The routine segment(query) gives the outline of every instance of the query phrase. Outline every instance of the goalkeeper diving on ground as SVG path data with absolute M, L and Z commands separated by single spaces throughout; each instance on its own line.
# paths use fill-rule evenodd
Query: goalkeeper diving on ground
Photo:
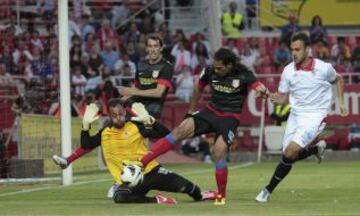
M 198 186 L 181 176 L 163 167 L 155 160 L 152 161 L 143 168 L 144 177 L 138 184 L 132 187 L 122 182 L 121 175 L 124 167 L 130 161 L 136 161 L 141 157 L 145 155 L 148 151 L 146 138 L 159 138 L 163 136 L 162 130 L 166 130 L 161 124 L 157 123 L 155 119 L 149 114 L 141 103 L 134 103 L 131 110 L 136 116 L 130 118 L 124 106 L 122 101 L 118 99 L 113 99 L 108 103 L 110 121 L 108 125 L 92 137 L 89 133 L 90 125 L 97 120 L 97 115 L 99 108 L 94 103 L 87 106 L 83 120 L 83 129 L 81 132 L 81 147 L 86 149 L 101 146 L 104 158 L 109 171 L 117 185 L 113 197 L 114 202 L 119 203 L 145 203 L 176 204 L 176 199 L 164 196 L 159 194 L 153 197 L 145 196 L 151 190 L 155 190 L 173 192 L 186 193 L 196 201 L 215 199 L 215 192 L 207 191 L 202 192 Z

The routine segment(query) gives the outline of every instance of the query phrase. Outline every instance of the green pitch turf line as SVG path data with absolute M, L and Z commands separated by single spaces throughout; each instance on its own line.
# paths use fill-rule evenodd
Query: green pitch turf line
M 88 184 L 100 182 L 110 181 L 112 179 L 110 178 L 102 178 L 104 179 L 99 179 L 95 180 L 78 182 L 71 184 L 73 185 L 65 186 L 60 185 L 54 186 L 49 186 L 33 188 L 29 189 L 25 189 L 17 191 L 5 193 L 0 193 L 0 197 L 12 196 L 13 195 L 28 193 L 46 190 L 64 187 L 74 186 Z M 184 175 L 200 174 L 209 172 L 213 172 L 214 169 L 212 168 L 208 168 L 206 169 L 192 171 L 181 173 Z M 253 165 L 255 163 L 253 162 L 246 162 L 248 163 L 234 165 L 230 166 L 229 167 L 230 170 L 238 169 L 248 167 Z

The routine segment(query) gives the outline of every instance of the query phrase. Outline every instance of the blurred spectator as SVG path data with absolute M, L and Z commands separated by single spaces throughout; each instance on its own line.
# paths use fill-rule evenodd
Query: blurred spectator
M 191 65 L 191 53 L 187 50 L 185 48 L 183 43 L 182 42 L 178 42 L 173 48 L 171 52 L 172 56 L 176 57 L 175 58 L 175 62 L 174 71 L 176 73 L 180 72 L 183 68 L 184 66 L 188 66 Z
M 29 51 L 25 46 L 25 44 L 22 40 L 18 40 L 15 46 L 15 49 L 12 54 L 13 56 L 14 64 L 17 65 L 22 64 L 24 63 L 26 59 L 31 61 L 32 59 L 33 61 L 33 57 L 32 55 Z
M 353 51 L 353 56 L 352 54 L 353 60 L 352 58 L 353 62 L 353 65 L 359 67 L 360 67 L 360 38 L 357 38 L 357 42 L 356 46 Z
M 205 39 L 205 36 L 198 32 L 197 32 L 194 37 L 195 37 L 195 38 L 192 44 L 192 48 L 191 50 L 193 53 L 197 51 L 195 50 L 200 46 L 202 46 L 206 51 L 206 53 L 209 53 L 210 51 L 210 46 L 209 42 Z
M 81 59 L 82 53 L 81 46 L 79 45 L 73 45 L 73 46 L 70 50 L 70 67 L 72 67 L 81 63 Z
M 105 66 L 109 67 L 112 70 L 116 69 L 115 68 L 115 64 L 119 59 L 120 57 L 118 52 L 116 51 L 114 51 L 113 42 L 111 41 L 107 41 L 105 44 L 103 51 L 100 54 L 100 55 Z
M 16 84 L 15 80 L 13 79 L 11 75 L 7 72 L 6 67 L 6 65 L 2 62 L 0 62 L 0 86 L 4 87 L 7 86 L 11 86 Z
M 83 53 L 81 57 L 81 62 L 80 67 L 81 65 L 81 74 L 85 76 L 85 78 L 90 78 L 88 77 L 93 76 L 96 75 L 94 76 L 98 75 L 96 74 L 97 72 L 93 70 L 89 64 L 89 55 L 87 53 Z
M 112 17 L 111 24 L 114 29 L 117 29 L 118 27 L 118 25 L 122 24 L 122 22 L 126 21 L 126 20 L 131 14 L 131 12 L 129 8 L 130 1 L 128 0 L 122 0 L 122 4 L 120 6 L 116 5 L 117 6 L 113 7 L 112 12 L 113 16 Z
M 40 34 L 39 31 L 35 30 L 34 31 L 32 35 L 31 43 L 32 45 L 37 47 L 41 49 L 39 50 L 42 50 L 43 52 L 44 48 L 43 43 L 40 38 Z
M 95 37 L 96 36 L 92 33 L 88 33 L 85 37 L 85 38 L 84 42 L 85 41 L 82 45 L 82 50 L 88 53 L 90 53 L 92 48 L 95 47 L 97 51 L 98 50 L 100 49 L 98 41 Z
M 331 57 L 335 60 L 333 61 L 337 62 L 341 59 L 339 58 L 350 59 L 351 59 L 351 55 L 349 47 L 345 44 L 345 38 L 343 37 L 338 37 L 337 39 L 337 43 L 332 46 L 331 51 Z
M 80 26 L 81 32 L 81 36 L 83 41 L 86 41 L 86 37 L 90 34 L 95 34 L 95 30 L 93 26 L 90 23 L 89 25 L 90 16 L 87 14 L 83 14 L 81 18 L 81 22 Z
M 100 42 L 100 47 L 101 49 L 105 49 L 105 44 L 109 42 L 116 41 L 119 39 L 117 34 L 111 27 L 110 22 L 108 19 L 104 18 L 102 21 L 101 28 L 97 31 L 96 35 Z M 117 44 L 115 44 L 116 51 L 117 50 L 119 50 L 117 46 Z
M 301 27 L 299 26 L 298 25 L 298 20 L 295 14 L 290 14 L 289 17 L 289 23 L 286 25 L 282 27 L 281 38 L 280 40 L 285 42 L 288 47 L 290 47 L 290 45 L 291 39 L 294 33 L 301 31 Z
M 197 62 L 198 62 L 197 64 L 193 70 L 193 74 L 196 75 L 200 75 L 202 71 L 205 67 L 209 65 L 210 64 L 207 64 L 205 57 L 200 55 L 201 56 L 197 56 Z
M 243 16 L 241 13 L 237 12 L 237 3 L 232 1 L 229 5 L 229 12 L 224 13 L 222 17 L 221 16 L 222 31 L 223 35 L 229 38 L 239 38 L 241 34 L 240 33 L 243 28 L 244 30 L 244 23 Z
M 118 70 L 117 70 L 114 77 L 116 81 L 116 85 L 118 86 L 122 86 L 131 87 L 135 76 L 134 75 L 131 71 L 129 64 L 125 64 Z
M 140 31 L 139 31 L 137 26 L 135 22 L 131 22 L 129 26 L 129 29 L 124 33 L 123 38 L 124 43 L 127 44 L 131 42 L 132 43 L 137 43 L 139 40 L 140 35 Z
M 14 64 L 13 57 L 11 53 L 10 47 L 6 45 L 3 48 L 2 54 L 1 52 L 0 55 L 0 61 L 4 63 L 6 67 L 6 72 L 7 70 L 10 74 L 14 74 Z
M 184 66 L 179 75 L 177 76 L 176 81 L 176 89 L 175 96 L 179 99 L 186 102 L 190 102 L 190 100 L 194 87 L 194 79 L 192 75 L 191 68 L 188 66 Z
M 250 46 L 251 45 L 247 43 L 245 44 L 244 44 L 242 52 L 240 56 L 240 60 L 241 64 L 245 65 L 246 66 L 255 74 L 255 67 L 261 64 L 261 59 L 256 56 L 256 55 L 251 53 Z
M 165 59 L 171 59 L 172 40 L 172 37 L 169 29 L 168 28 L 168 23 L 166 22 L 162 22 L 159 26 L 159 28 L 158 33 L 161 38 L 163 38 L 163 49 L 162 53 L 163 53 Z
M 236 40 L 234 39 L 228 39 L 227 44 L 227 48 L 231 50 L 237 57 L 240 57 L 240 54 L 238 48 L 236 46 Z
M 135 51 L 137 56 L 139 60 L 141 60 L 145 59 L 147 55 L 146 48 L 146 36 L 145 34 L 141 34 L 139 40 L 139 41 L 136 45 L 134 42 L 135 47 Z
M 177 44 L 178 42 L 182 42 L 184 44 L 185 48 L 186 48 L 188 44 L 188 40 L 185 34 L 182 29 L 177 29 L 174 36 L 173 40 L 173 44 Z
M 327 29 L 323 26 L 321 17 L 319 15 L 315 15 L 312 20 L 312 24 L 309 30 L 310 32 L 310 37 L 311 41 L 313 44 L 320 40 L 322 41 L 326 41 L 327 37 Z
M 287 63 L 291 61 L 291 54 L 285 42 L 284 41 L 280 41 L 279 46 L 275 51 L 274 54 L 274 61 L 276 69 L 284 67 Z
M 114 0 L 92 0 L 92 4 L 93 6 L 91 12 L 91 13 L 94 17 L 95 21 L 96 20 L 103 18 L 108 18 L 112 16 L 112 12 L 111 9 L 113 6 Z
M 85 91 L 86 93 L 90 91 L 96 90 L 100 84 L 101 84 L 103 80 L 102 81 L 102 76 L 100 75 L 91 74 L 89 78 L 88 77 L 87 82 L 85 86 Z
M 248 28 L 251 29 L 252 27 L 252 23 L 254 23 L 256 22 L 255 17 L 256 19 L 257 4 L 257 0 L 246 0 L 246 8 L 247 20 Z
M 261 57 L 260 56 L 259 44 L 257 38 L 253 37 L 251 37 L 250 40 L 250 49 L 251 53 L 257 57 Z
M 9 166 L 7 157 L 7 153 L 6 138 L 1 128 L 0 129 L 0 178 L 7 178 L 8 172 L 8 168 Z
M 91 68 L 96 74 L 96 76 L 99 75 L 100 71 L 100 67 L 103 65 L 103 61 L 98 51 L 97 47 L 93 46 L 90 51 L 89 58 L 89 65 Z
M 351 61 L 350 60 L 345 58 L 343 55 L 339 55 L 339 56 L 336 63 L 335 67 L 334 67 L 337 72 L 340 73 L 348 73 L 353 72 L 353 69 L 351 65 Z M 348 77 L 344 77 L 344 82 L 347 83 L 349 82 Z
M 140 24 L 139 25 L 139 31 L 144 34 L 148 34 L 156 32 L 155 31 L 155 25 L 150 15 L 146 15 L 142 20 Z
M 71 79 L 71 83 L 74 89 L 74 92 L 75 96 L 84 96 L 85 94 L 85 88 L 87 81 L 86 77 L 82 74 L 81 67 L 81 65 L 75 65 L 72 70 L 73 70 Z
M 321 59 L 325 61 L 328 61 L 330 58 L 330 51 L 328 47 L 326 46 L 326 42 L 322 40 L 318 40 L 315 44 L 313 50 L 314 57 L 317 58 Z
M 135 63 L 131 61 L 128 54 L 124 53 L 121 58 L 121 59 L 118 60 L 115 64 L 115 71 L 120 71 L 123 67 L 124 65 L 128 65 L 130 72 L 130 76 L 133 76 L 134 78 L 136 71 L 136 67 Z
M 44 20 L 48 20 L 54 16 L 54 13 L 56 6 L 57 1 L 55 0 L 37 0 L 36 6 L 37 10 L 37 13 L 42 16 Z
M 196 46 L 191 58 L 191 67 L 194 71 L 195 68 L 198 64 L 198 60 L 199 56 L 201 56 L 205 58 L 206 64 L 210 64 L 211 62 L 210 54 L 206 48 L 206 46 L 202 43 L 198 43 L 197 46 Z
M 41 50 L 39 48 L 35 47 L 33 49 L 33 54 L 32 52 L 33 59 L 31 62 L 31 68 L 32 74 L 33 76 L 42 80 L 44 80 L 52 76 L 52 69 L 50 64 L 47 59 L 46 54 L 47 53 L 41 52 Z
M 130 60 L 136 64 L 134 65 L 137 65 L 139 61 L 140 58 L 137 52 L 136 51 L 135 47 L 135 43 L 130 43 L 128 44 L 127 44 L 126 48 L 126 52 L 129 57 Z

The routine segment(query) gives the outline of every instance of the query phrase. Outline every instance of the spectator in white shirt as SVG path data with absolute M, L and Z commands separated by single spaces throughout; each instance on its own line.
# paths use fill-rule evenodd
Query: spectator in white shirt
M 191 53 L 185 49 L 184 45 L 180 40 L 173 48 L 171 52 L 171 55 L 175 57 L 175 73 L 181 72 L 179 71 L 182 70 L 184 66 L 187 66 L 191 64 Z
M 80 96 L 84 96 L 85 94 L 85 88 L 87 81 L 87 80 L 83 74 L 82 73 L 81 69 L 81 65 L 75 65 L 73 69 L 72 82 L 73 88 L 74 86 L 74 91 L 75 95 Z
M 114 67 L 115 67 L 115 71 L 118 71 L 122 69 L 124 65 L 128 65 L 130 70 L 131 76 L 135 76 L 136 71 L 136 67 L 135 63 L 131 61 L 128 54 L 124 53 L 121 57 L 121 59 L 117 60 Z
M 241 64 L 245 65 L 246 66 L 254 73 L 255 73 L 255 67 L 261 64 L 261 59 L 260 59 L 253 53 L 251 53 L 250 46 L 247 42 L 246 44 L 244 44 L 241 56 L 240 55 L 240 60 Z
M 194 87 L 194 77 L 192 76 L 192 72 L 190 67 L 189 66 L 185 66 L 181 71 L 181 73 L 177 76 L 176 83 L 176 89 L 175 96 L 179 99 L 186 102 L 190 102 L 190 100 Z

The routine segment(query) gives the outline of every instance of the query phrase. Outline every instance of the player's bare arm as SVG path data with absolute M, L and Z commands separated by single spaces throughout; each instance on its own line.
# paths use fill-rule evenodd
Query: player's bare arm
M 134 87 L 119 87 L 118 89 L 120 94 L 126 97 L 136 96 L 147 97 L 157 98 L 161 98 L 165 92 L 167 88 L 165 85 L 159 84 L 158 83 L 157 88 L 145 90 L 141 90 Z
M 344 98 L 344 81 L 341 75 L 337 74 L 336 77 L 334 84 L 336 85 L 337 92 L 337 96 L 340 104 L 340 115 L 343 116 L 347 116 L 349 114 L 348 110 L 345 105 Z
M 287 93 L 275 92 L 277 93 L 271 93 L 270 96 L 271 101 L 276 104 L 285 104 L 289 103 L 289 94 Z

